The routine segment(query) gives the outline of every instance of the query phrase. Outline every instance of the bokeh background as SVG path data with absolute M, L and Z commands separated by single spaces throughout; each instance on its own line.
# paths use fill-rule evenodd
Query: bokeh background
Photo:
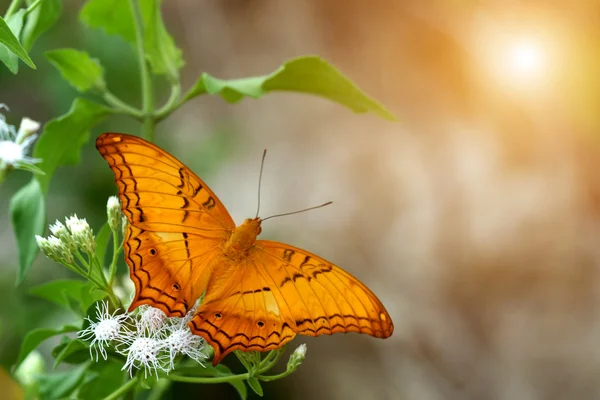
M 303 399 L 592 399 L 600 397 L 600 229 L 600 3 L 596 0 L 464 0 L 382 0 L 371 2 L 352 0 L 234 0 L 218 1 L 170 0 L 163 7 L 167 25 L 185 54 L 184 83 L 190 85 L 203 70 L 223 79 L 266 74 L 291 57 L 316 53 L 326 58 L 402 119 L 394 124 L 370 115 L 357 115 L 336 104 L 314 97 L 284 93 L 231 105 L 214 96 L 195 99 L 159 126 L 156 141 L 198 173 L 217 193 L 237 223 L 254 214 L 260 154 L 267 147 L 261 216 L 294 210 L 331 200 L 335 203 L 321 210 L 267 221 L 261 237 L 287 242 L 324 256 L 363 280 L 383 301 L 395 322 L 395 334 L 385 341 L 354 334 L 315 338 L 297 337 L 290 347 L 308 343 L 307 359 L 297 373 L 284 380 L 264 385 L 269 397 Z M 16 77 L 0 67 L 0 101 L 9 105 L 8 120 L 16 125 L 24 114 L 41 122 L 65 112 L 76 94 L 42 56 L 45 50 L 61 47 L 81 47 L 103 62 L 109 87 L 121 97 L 136 103 L 139 99 L 138 67 L 130 47 L 116 38 L 82 27 L 77 18 L 81 3 L 67 0 L 61 22 L 39 40 L 32 53 L 39 70 L 22 69 Z M 31 328 L 54 326 L 68 317 L 26 293 L 30 286 L 68 275 L 63 267 L 39 256 L 24 286 L 15 289 L 17 257 L 8 214 L 8 199 L 30 176 L 15 171 L 0 189 L 0 324 L 0 364 L 7 369 L 15 361 L 22 336 Z M 60 168 L 53 179 L 48 200 L 48 222 L 73 213 L 88 219 L 96 230 L 104 220 L 106 198 L 116 192 L 112 175 L 90 141 L 84 148 L 81 166 Z M 175 385 L 172 398 L 235 398 L 228 385 L 208 386 Z M 106 130 L 139 133 L 138 124 L 115 117 L 92 132 L 92 138 Z

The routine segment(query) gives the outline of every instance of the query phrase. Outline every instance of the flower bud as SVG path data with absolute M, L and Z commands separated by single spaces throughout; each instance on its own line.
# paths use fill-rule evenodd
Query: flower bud
M 108 198 L 107 207 L 107 214 L 108 222 L 110 229 L 114 232 L 119 232 L 121 225 L 121 220 L 123 216 L 121 209 L 121 205 L 118 196 L 112 196 Z
M 40 128 L 40 123 L 29 118 L 25 117 L 21 120 L 21 123 L 18 130 L 17 135 L 15 142 L 20 145 L 24 143 L 26 139 L 36 133 Z
M 96 249 L 96 245 L 93 234 L 92 230 L 89 225 L 85 219 L 79 219 L 75 214 L 66 220 L 66 225 L 70 232 L 72 238 L 79 248 L 85 252 L 89 254 L 94 254 Z
M 302 344 L 296 348 L 290 357 L 287 366 L 288 371 L 297 369 L 304 360 L 306 356 L 307 348 L 306 344 Z

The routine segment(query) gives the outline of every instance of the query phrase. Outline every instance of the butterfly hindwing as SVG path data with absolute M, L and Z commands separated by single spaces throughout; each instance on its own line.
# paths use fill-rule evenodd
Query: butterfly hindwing
M 282 243 L 258 240 L 245 261 L 235 268 L 230 277 L 235 284 L 223 290 L 209 290 L 190 326 L 193 332 L 205 338 L 215 349 L 215 364 L 232 350 L 256 350 L 263 351 L 279 347 L 293 338 L 296 333 L 312 336 L 342 332 L 359 332 L 382 338 L 389 337 L 394 329 L 389 315 L 377 297 L 357 279 L 340 268 L 311 253 Z

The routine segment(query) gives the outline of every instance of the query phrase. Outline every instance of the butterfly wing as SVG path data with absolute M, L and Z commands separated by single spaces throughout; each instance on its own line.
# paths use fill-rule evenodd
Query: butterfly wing
M 359 332 L 382 338 L 388 337 L 394 332 L 391 318 L 378 298 L 360 281 L 340 268 L 309 252 L 278 242 L 258 240 L 246 259 L 230 275 L 236 284 L 218 292 L 207 291 L 203 302 L 189 326 L 193 332 L 203 337 L 215 350 L 214 364 L 218 363 L 225 355 L 234 350 L 248 351 L 252 350 L 265 351 L 280 347 L 292 339 L 296 333 L 312 336 L 342 332 Z
M 136 295 L 130 307 L 130 311 L 144 303 L 160 309 L 170 316 L 184 316 L 205 289 L 215 257 L 219 252 L 219 247 L 231 234 L 235 227 L 233 220 L 217 197 L 202 180 L 169 153 L 138 137 L 114 133 L 104 133 L 96 139 L 96 147 L 108 163 L 115 176 L 123 211 L 129 222 L 124 245 L 126 261 L 130 269 L 130 276 L 136 287 Z

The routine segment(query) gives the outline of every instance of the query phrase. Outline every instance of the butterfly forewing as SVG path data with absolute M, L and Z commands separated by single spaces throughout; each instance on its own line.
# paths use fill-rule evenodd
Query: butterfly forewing
M 183 316 L 205 289 L 207 277 L 220 245 L 228 238 L 235 226 L 228 212 L 213 192 L 183 164 L 163 150 L 140 138 L 122 134 L 105 133 L 98 138 L 95 145 L 114 173 L 124 214 L 129 222 L 124 247 L 131 277 L 136 287 L 136 296 L 129 310 L 145 303 L 161 309 L 168 315 Z

